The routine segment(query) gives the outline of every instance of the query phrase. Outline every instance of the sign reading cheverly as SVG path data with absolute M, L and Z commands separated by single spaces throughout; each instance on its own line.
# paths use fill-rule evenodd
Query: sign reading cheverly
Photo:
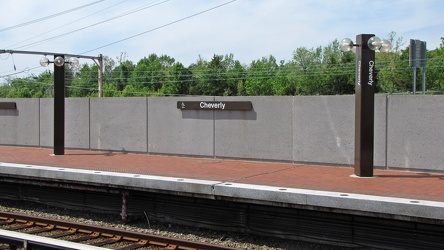
M 245 110 L 252 110 L 252 103 L 249 101 L 226 101 L 222 102 L 206 101 L 178 101 L 177 104 L 177 108 L 183 110 Z

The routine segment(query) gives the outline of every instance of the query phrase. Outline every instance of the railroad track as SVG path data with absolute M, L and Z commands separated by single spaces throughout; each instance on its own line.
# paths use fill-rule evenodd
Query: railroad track
M 30 249 L 80 249 L 78 242 L 83 244 L 85 249 L 96 247 L 125 250 L 136 249 L 166 249 L 189 250 L 193 249 L 218 250 L 227 250 L 232 248 L 209 244 L 164 237 L 148 234 L 126 231 L 118 229 L 101 227 L 56 220 L 42 218 L 16 214 L 0 212 L 0 249 L 15 249 L 19 248 Z M 69 245 L 62 242 L 69 242 L 75 245 Z M 45 239 L 62 239 L 60 240 L 43 240 Z M 32 235 L 36 237 L 28 237 Z

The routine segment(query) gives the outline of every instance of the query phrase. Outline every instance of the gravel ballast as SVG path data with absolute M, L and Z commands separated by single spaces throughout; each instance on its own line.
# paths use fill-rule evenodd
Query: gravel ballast
M 12 213 L 18 213 L 31 216 L 37 216 L 50 219 L 70 221 L 92 225 L 115 228 L 137 232 L 153 234 L 166 237 L 172 237 L 180 239 L 196 241 L 242 249 L 286 250 L 293 249 L 313 249 L 324 250 L 349 249 L 344 247 L 324 245 L 314 243 L 257 236 L 239 233 L 215 231 L 206 229 L 170 224 L 166 224 L 155 221 L 150 221 L 146 219 L 142 219 L 136 220 L 123 224 L 121 220 L 120 216 L 115 216 L 91 213 L 89 212 L 64 209 L 27 201 L 13 201 L 0 199 L 0 211 Z

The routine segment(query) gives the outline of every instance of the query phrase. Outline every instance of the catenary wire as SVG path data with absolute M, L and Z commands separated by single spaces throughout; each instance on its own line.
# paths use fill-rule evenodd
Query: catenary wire
M 116 44 L 121 42 L 126 41 L 131 39 L 145 34 L 177 23 L 191 18 L 199 15 L 213 10 L 229 4 L 236 1 L 237 0 L 232 0 L 216 6 L 205 10 L 194 14 L 177 20 L 163 25 L 157 27 L 137 34 L 120 40 L 101 46 L 84 52 L 79 54 L 84 54 L 103 48 Z
M 166 0 L 161 2 L 157 1 L 154 1 L 154 3 L 151 3 L 147 6 L 142 7 L 122 14 L 116 16 L 87 26 L 80 28 L 54 36 L 38 41 L 18 47 L 17 49 L 21 49 L 27 47 L 33 46 L 35 45 L 44 43 L 49 41 L 53 41 L 62 37 L 90 28 L 107 22 L 112 21 L 125 16 L 135 13 L 139 11 L 159 5 L 167 2 L 171 0 Z
M 12 45 L 8 46 L 8 48 L 11 48 L 18 45 L 22 44 L 31 40 L 42 36 L 57 30 L 72 24 L 87 18 L 95 15 L 102 12 L 110 9 L 124 2 L 129 1 L 127 0 L 123 0 L 106 8 L 102 9 L 91 14 L 75 20 L 73 21 L 57 27 L 55 28 L 40 34 L 16 43 Z M 28 45 L 24 45 L 24 46 L 18 48 L 26 47 Z
M 30 21 L 19 24 L 4 28 L 0 29 L 0 32 L 2 32 L 18 28 L 33 24 L 46 20 L 59 16 L 90 6 L 101 2 L 105 1 L 107 0 L 100 0 L 98 1 L 84 5 L 71 9 L 54 14 L 44 17 L 40 18 Z

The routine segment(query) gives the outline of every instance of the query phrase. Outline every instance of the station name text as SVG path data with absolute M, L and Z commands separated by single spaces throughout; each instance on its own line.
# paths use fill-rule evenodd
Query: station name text
M 201 109 L 219 109 L 224 110 L 226 104 L 222 102 L 216 103 L 210 103 L 204 102 L 200 102 L 199 106 L 200 106 Z

